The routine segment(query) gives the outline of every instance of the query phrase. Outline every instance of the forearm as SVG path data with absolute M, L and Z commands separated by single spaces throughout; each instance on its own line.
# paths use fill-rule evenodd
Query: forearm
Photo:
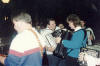
M 4 64 L 4 62 L 6 58 L 7 57 L 1 56 L 0 57 L 0 63 Z

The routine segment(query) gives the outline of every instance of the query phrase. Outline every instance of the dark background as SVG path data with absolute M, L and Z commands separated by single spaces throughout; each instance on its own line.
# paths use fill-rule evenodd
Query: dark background
M 87 25 L 88 26 L 92 28 L 96 36 L 96 41 L 99 41 L 100 39 L 100 29 L 99 31 L 100 25 L 100 0 L 11 0 L 10 3 L 6 4 L 5 4 L 0 1 L 0 37 L 7 37 L 12 35 L 14 30 L 13 31 L 13 26 L 11 22 L 10 17 L 11 13 L 16 9 L 24 9 L 30 13 L 32 17 L 33 21 L 33 25 L 34 24 L 38 21 L 40 23 L 45 23 L 45 19 L 48 18 L 55 18 L 55 19 L 57 23 L 57 24 L 62 23 L 67 27 L 66 25 L 67 25 L 65 21 L 66 17 L 70 14 L 75 14 L 79 15 L 80 18 L 86 21 Z M 6 16 L 8 16 L 8 19 L 6 20 L 3 18 Z

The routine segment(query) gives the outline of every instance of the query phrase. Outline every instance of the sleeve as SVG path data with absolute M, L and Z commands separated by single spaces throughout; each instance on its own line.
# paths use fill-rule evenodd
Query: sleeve
M 56 46 L 55 38 L 51 35 L 52 34 L 47 32 L 49 31 L 44 31 L 46 30 L 42 31 L 41 30 L 41 34 L 46 44 L 46 46 L 50 47 L 51 46 L 55 48 Z
M 85 29 L 88 31 L 89 30 L 90 31 L 92 35 L 94 40 L 95 40 L 95 36 L 93 30 L 90 28 Z
M 45 46 L 48 46 L 49 44 L 46 38 L 46 34 L 47 34 L 43 29 L 40 33 L 42 38 L 44 41 L 45 42 Z
M 40 34 L 38 34 L 39 39 L 43 47 L 47 46 L 46 45 L 45 37 Z
M 65 47 L 74 49 L 75 48 L 79 48 L 83 45 L 82 44 L 84 38 L 84 34 L 83 31 L 78 31 L 74 33 L 71 39 L 72 40 L 63 40 L 62 43 Z

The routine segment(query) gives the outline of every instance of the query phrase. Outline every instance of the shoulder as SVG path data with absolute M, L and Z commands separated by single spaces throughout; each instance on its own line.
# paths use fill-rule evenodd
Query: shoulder
M 77 37 L 83 37 L 84 35 L 84 30 L 80 29 L 82 30 L 79 30 L 75 32 L 74 33 L 73 35 Z
M 19 38 L 20 36 L 20 38 L 25 40 L 26 39 L 31 39 L 35 37 L 35 34 L 30 30 L 24 30 L 23 32 L 18 35 Z M 33 28 L 32 30 L 38 35 L 40 34 Z
M 84 33 L 85 30 L 84 29 L 80 29 L 80 30 L 75 31 L 75 33 Z
M 85 29 L 87 30 L 92 31 L 92 28 L 88 27 L 88 28 Z
M 59 27 L 57 25 L 55 30 L 59 30 L 61 28 Z
M 49 29 L 42 29 L 40 33 L 43 35 L 51 34 L 53 31 Z

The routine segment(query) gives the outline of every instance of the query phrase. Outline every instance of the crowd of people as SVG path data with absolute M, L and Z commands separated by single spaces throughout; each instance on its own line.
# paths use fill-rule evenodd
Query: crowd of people
M 12 41 L 9 50 L 8 55 L 4 57 L 5 56 L 0 56 L 0 63 L 4 64 L 6 66 L 80 66 L 78 58 L 79 58 L 80 50 L 83 46 L 86 47 L 88 45 L 93 45 L 92 42 L 92 40 L 95 40 L 95 36 L 92 29 L 85 26 L 85 21 L 80 19 L 80 17 L 75 14 L 72 14 L 67 17 L 66 22 L 72 30 L 72 31 L 64 27 L 64 25 L 62 23 L 57 26 L 56 23 L 56 21 L 52 18 L 48 18 L 46 22 L 46 27 L 43 29 L 42 30 L 40 26 L 34 27 L 32 25 L 32 19 L 30 15 L 26 12 L 17 12 L 13 14 L 12 13 L 11 20 L 14 26 L 14 28 L 17 32 L 17 34 Z M 53 55 L 53 51 L 54 51 L 58 44 L 60 44 L 61 42 L 66 49 L 67 47 L 66 54 L 68 53 L 68 54 L 65 59 L 62 59 L 58 57 Z M 66 32 L 71 32 L 72 36 L 71 35 L 70 40 L 64 39 L 63 40 L 61 36 L 57 36 L 55 37 L 51 34 L 56 31 L 58 30 L 60 31 L 62 30 Z M 44 55 L 45 52 L 47 56 L 46 62 L 48 62 L 48 64 L 43 64 L 43 60 L 45 60 L 43 55 Z M 86 34 L 85 32 L 86 30 Z

